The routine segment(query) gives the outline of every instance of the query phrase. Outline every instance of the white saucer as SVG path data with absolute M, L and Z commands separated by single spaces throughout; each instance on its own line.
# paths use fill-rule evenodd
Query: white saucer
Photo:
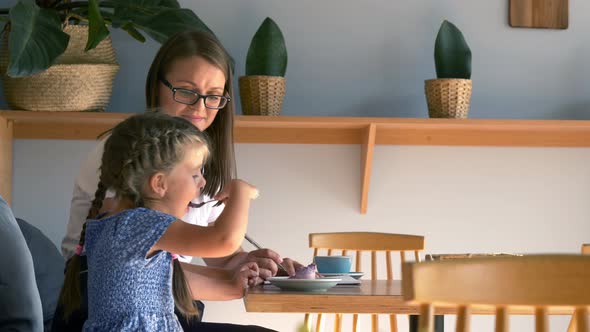
M 311 291 L 315 292 L 320 291 L 324 291 L 328 289 L 337 285 L 341 280 L 341 278 L 335 278 L 331 277 L 312 279 L 292 279 L 288 277 L 271 277 L 266 279 L 271 284 L 280 288 L 284 290 L 295 291 Z
M 364 272 L 351 272 L 347 273 L 322 273 L 320 274 L 326 277 L 333 277 L 338 276 L 347 275 L 355 279 L 360 279 L 364 274 Z

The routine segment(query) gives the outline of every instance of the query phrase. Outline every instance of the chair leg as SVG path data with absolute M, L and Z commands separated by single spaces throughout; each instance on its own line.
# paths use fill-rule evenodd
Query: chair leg
M 341 332 L 342 318 L 342 314 L 336 314 L 335 317 L 334 328 L 334 332 Z
M 390 317 L 390 332 L 396 332 L 398 331 L 397 326 L 397 316 L 395 314 L 391 314 Z
M 352 318 L 353 326 L 353 332 L 357 332 L 358 330 L 358 314 L 354 314 Z
M 318 314 L 316 324 L 316 332 L 321 332 L 322 330 L 322 326 L 323 316 L 322 314 Z
M 590 323 L 588 317 L 589 312 L 587 308 L 583 307 L 585 308 L 580 308 L 576 309 L 576 328 L 578 332 L 586 332 L 590 331 Z
M 576 313 L 574 312 L 568 326 L 567 332 L 577 332 L 577 328 L 576 326 L 577 322 L 576 317 Z
M 371 315 L 372 319 L 372 332 L 378 332 L 378 316 L 377 314 L 373 314 Z

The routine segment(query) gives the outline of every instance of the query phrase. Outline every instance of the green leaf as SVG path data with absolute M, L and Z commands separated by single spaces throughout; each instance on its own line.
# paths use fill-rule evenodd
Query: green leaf
M 158 5 L 160 6 L 172 8 L 180 8 L 178 1 L 174 0 L 161 0 Z
M 472 56 L 471 51 L 464 38 L 460 30 L 453 24 L 445 20 L 441 25 L 435 43 L 435 50 L 434 54 L 436 71 L 438 78 L 454 78 L 471 79 L 471 62 Z
M 124 21 L 133 22 L 135 27 L 143 31 L 155 40 L 161 43 L 165 42 L 171 36 L 181 31 L 190 30 L 202 30 L 214 34 L 198 17 L 191 9 L 178 9 L 163 7 L 144 7 L 139 10 L 134 6 L 125 6 L 123 1 L 115 9 L 115 16 L 119 22 Z
M 146 41 L 145 37 L 136 29 L 135 28 L 132 23 L 126 23 L 126 24 L 122 26 L 122 29 L 126 31 L 127 33 L 135 39 L 143 43 Z
M 39 8 L 33 0 L 19 0 L 17 4 L 11 8 L 9 13 L 11 24 L 11 30 L 9 36 L 10 63 L 6 73 L 12 77 L 19 77 L 31 75 L 47 69 L 65 50 L 69 41 L 69 36 L 62 31 L 60 19 L 57 13 L 52 10 Z
M 85 47 L 85 52 L 94 48 L 103 40 L 107 37 L 110 33 L 100 12 L 100 9 L 97 0 L 88 0 L 88 9 L 89 31 L 87 43 Z
M 271 19 L 267 17 L 261 25 L 253 37 L 247 54 L 246 63 L 246 75 L 284 76 L 286 72 L 288 57 L 283 35 L 277 24 Z

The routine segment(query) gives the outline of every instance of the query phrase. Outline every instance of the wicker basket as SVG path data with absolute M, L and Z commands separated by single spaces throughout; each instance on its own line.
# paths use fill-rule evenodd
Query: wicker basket
M 472 81 L 465 79 L 432 79 L 425 81 L 425 91 L 429 113 L 430 118 L 467 118 L 472 88 Z
M 2 45 L 0 49 L 0 67 L 6 99 L 11 108 L 34 111 L 104 111 L 110 99 L 112 88 L 113 80 L 119 69 L 110 37 L 105 39 L 94 50 L 83 52 L 87 40 L 88 26 L 68 25 L 63 30 L 70 35 L 70 40 L 66 51 L 57 59 L 55 64 L 41 73 L 21 78 L 13 78 L 5 75 L 8 62 L 8 36 L 6 32 L 2 37 Z
M 271 115 L 275 116 L 280 115 L 286 89 L 286 82 L 284 77 L 276 76 L 243 76 L 239 78 L 239 85 L 242 109 L 243 114 L 248 115 Z

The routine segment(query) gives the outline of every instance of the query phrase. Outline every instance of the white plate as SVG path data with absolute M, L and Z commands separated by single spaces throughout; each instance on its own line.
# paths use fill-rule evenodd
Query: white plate
M 322 273 L 320 274 L 326 277 L 334 277 L 338 276 L 347 275 L 355 279 L 360 279 L 364 274 L 364 272 L 351 272 L 347 273 Z
M 267 279 L 271 284 L 280 288 L 284 290 L 295 291 L 324 291 L 328 289 L 337 285 L 341 280 L 341 278 L 334 278 L 330 277 L 314 279 L 291 279 L 288 277 L 271 277 Z

